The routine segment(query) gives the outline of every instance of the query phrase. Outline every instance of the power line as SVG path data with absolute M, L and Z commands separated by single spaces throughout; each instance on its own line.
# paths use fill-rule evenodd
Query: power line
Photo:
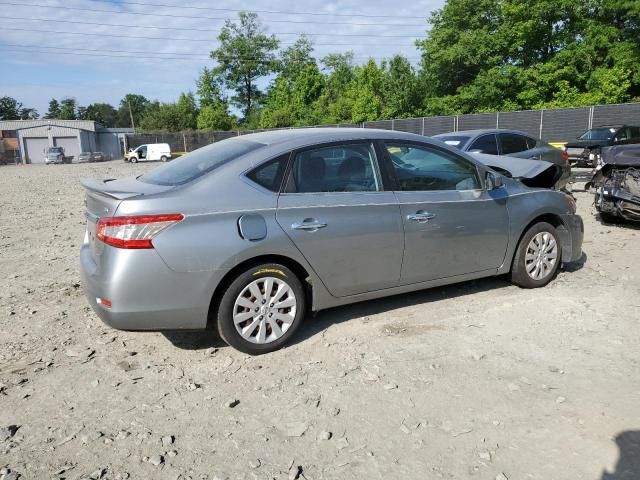
M 144 29 L 171 30 L 179 30 L 174 28 L 165 27 L 134 25 L 105 23 L 99 22 L 75 21 L 71 20 L 48 18 L 41 18 L 6 16 L 2 15 L 3 20 L 7 19 L 33 21 L 65 23 L 84 25 L 92 25 L 108 27 Z M 357 34 L 353 33 L 348 34 L 342 33 L 320 33 L 298 32 L 273 32 L 274 35 L 293 35 L 343 37 L 358 37 L 381 38 L 412 38 L 416 39 L 425 38 L 414 35 L 393 35 L 375 34 L 361 33 Z M 202 29 L 189 27 L 189 31 L 195 31 L 215 33 L 219 33 L 221 29 Z M 166 40 L 173 40 L 167 37 Z
M 35 48 L 56 49 L 77 51 L 100 52 L 120 53 L 141 54 L 166 55 L 176 55 L 197 57 L 201 59 L 209 59 L 209 57 L 202 57 L 202 54 L 198 53 L 168 52 L 140 51 L 123 50 L 101 49 L 92 49 L 76 47 L 66 47 L 54 46 L 36 45 L 14 44 L 7 43 L 3 46 L 26 48 Z
M 211 7 L 192 6 L 150 3 L 143 3 L 127 1 L 119 1 L 118 4 L 144 6 L 163 7 L 200 10 L 216 11 L 239 12 L 245 11 L 257 13 L 276 14 L 301 15 L 316 16 L 354 17 L 373 18 L 398 18 L 415 19 L 415 16 L 398 16 L 380 15 L 358 14 L 335 13 L 319 12 L 307 12 L 285 11 L 272 10 L 242 9 L 219 8 Z M 89 0 L 91 1 L 101 3 L 112 3 L 108 0 Z
M 212 43 L 213 39 L 204 38 L 148 37 L 137 35 L 109 34 L 110 33 L 94 32 L 89 33 L 83 32 L 71 32 L 67 30 L 48 30 L 38 29 L 38 32 L 47 33 L 54 33 L 70 35 L 79 35 L 105 37 L 126 38 L 135 38 L 143 40 L 156 40 L 188 42 L 199 42 Z M 348 43 L 313 43 L 313 47 L 340 47 L 338 46 L 348 47 L 355 45 L 371 46 L 371 42 L 363 43 L 356 43 L 350 42 Z M 62 22 L 84 25 L 97 25 L 107 27 L 135 27 L 135 25 L 114 25 L 109 23 L 75 22 L 72 20 L 59 20 Z M 381 47 L 393 46 L 394 47 L 413 47 L 414 43 L 389 43 L 385 42 Z M 2 26 L 2 30 L 14 30 L 22 32 L 33 32 L 32 28 L 6 27 Z M 45 19 L 17 17 L 8 17 L 4 16 L 3 19 L 19 20 L 50 21 Z M 178 28 L 156 27 L 143 27 L 146 28 L 156 28 L 160 30 L 183 30 Z M 281 42 L 280 45 L 294 45 L 294 42 Z
M 5 44 L 13 48 L 7 49 L 0 45 L 0 49 L 7 51 L 36 53 L 70 55 L 121 58 L 134 58 L 140 60 L 146 59 L 139 54 L 150 55 L 185 55 L 180 53 L 146 52 L 135 51 L 115 50 L 78 49 L 71 47 L 55 47 L 36 45 L 27 45 Z M 180 60 L 210 60 L 210 58 L 197 56 L 196 58 L 172 57 L 149 57 L 155 59 Z M 387 59 L 390 57 L 370 56 L 353 57 L 354 60 L 369 60 L 367 59 L 382 60 Z M 260 60 L 254 57 L 232 57 L 231 60 L 250 61 Z M 45 50 L 23 50 L 34 48 L 73 50 L 64 52 Z M 74 50 L 81 50 L 93 53 L 78 53 Z M 420 57 L 404 57 L 410 60 L 416 60 Z M 122 53 L 122 55 L 114 55 L 111 53 Z M 99 52 L 111 52 L 109 53 L 97 53 Z M 16 50 L 18 48 L 22 50 Z
M 229 20 L 225 17 L 217 17 L 197 15 L 171 14 L 140 12 L 134 12 L 104 9 L 95 9 L 57 5 L 34 4 L 32 3 L 27 4 L 2 1 L 0 4 L 13 6 L 49 8 L 59 10 L 68 10 L 98 13 L 123 14 L 141 16 L 166 17 L 204 20 Z M 418 24 L 380 23 L 334 22 L 325 22 L 309 21 L 286 19 L 288 20 L 279 20 L 267 19 L 265 23 L 310 24 L 333 25 L 366 26 L 389 26 L 412 27 L 424 27 L 424 24 Z
M 41 50 L 22 50 L 13 48 L 11 49 L 5 49 L 0 47 L 1 50 L 6 52 L 23 53 L 27 52 L 30 53 L 40 53 L 50 55 L 65 55 L 78 56 L 101 57 L 123 58 L 130 59 L 132 58 L 140 60 L 146 60 L 138 55 L 114 55 L 106 53 L 86 53 L 68 52 L 64 52 Z M 188 60 L 192 61 L 195 59 L 180 57 L 150 57 L 150 59 L 161 60 Z

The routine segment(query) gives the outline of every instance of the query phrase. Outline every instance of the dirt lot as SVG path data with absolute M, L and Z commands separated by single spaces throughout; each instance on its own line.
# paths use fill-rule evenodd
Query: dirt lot
M 640 288 L 640 232 L 631 226 L 603 225 L 595 219 L 589 194 L 577 194 L 579 209 L 586 222 L 585 263 L 567 267 L 548 288 L 530 291 L 517 289 L 498 277 L 325 311 L 306 323 L 293 346 L 267 356 L 249 357 L 222 345 L 213 334 L 124 333 L 105 327 L 87 306 L 79 283 L 78 252 L 85 228 L 80 177 L 119 177 L 141 173 L 151 166 L 111 162 L 103 164 L 0 167 L 2 206 L 0 213 L 0 452 L 0 478 L 59 479 L 99 478 L 220 479 L 397 479 L 623 479 L 640 478 Z

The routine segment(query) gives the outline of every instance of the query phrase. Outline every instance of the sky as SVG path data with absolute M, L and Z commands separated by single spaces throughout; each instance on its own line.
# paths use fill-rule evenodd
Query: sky
M 414 41 L 425 36 L 430 12 L 443 6 L 445 0 L 428 0 L 396 3 L 388 0 L 311 0 L 296 2 L 289 0 L 250 1 L 224 0 L 211 1 L 181 0 L 0 0 L 2 23 L 0 27 L 0 96 L 14 97 L 26 107 L 35 107 L 41 116 L 46 114 L 50 98 L 75 97 L 79 106 L 102 101 L 116 106 L 126 93 L 142 94 L 150 100 L 175 101 L 182 91 L 195 90 L 195 81 L 201 68 L 215 66 L 208 53 L 218 46 L 217 36 L 226 19 L 237 19 L 238 9 L 258 12 L 267 33 L 277 35 L 284 49 L 304 33 L 315 44 L 314 56 L 319 59 L 329 53 L 353 50 L 356 63 L 363 63 L 369 56 L 379 60 L 400 53 L 416 63 L 419 57 Z

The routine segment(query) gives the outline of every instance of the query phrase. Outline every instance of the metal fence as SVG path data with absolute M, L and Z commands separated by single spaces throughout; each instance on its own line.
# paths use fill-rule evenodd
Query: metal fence
M 349 127 L 383 129 L 413 133 L 428 136 L 450 132 L 475 129 L 502 128 L 520 130 L 549 142 L 566 142 L 574 139 L 586 130 L 599 125 L 627 124 L 640 125 L 640 102 L 623 104 L 570 108 L 501 112 L 485 113 L 451 116 L 441 116 L 371 121 L 354 124 L 338 124 L 311 126 L 306 128 L 329 127 Z M 243 130 L 239 131 L 213 132 L 158 133 L 132 134 L 127 135 L 127 148 L 133 148 L 146 143 L 168 143 L 174 152 L 191 151 L 211 143 L 227 138 L 267 130 Z

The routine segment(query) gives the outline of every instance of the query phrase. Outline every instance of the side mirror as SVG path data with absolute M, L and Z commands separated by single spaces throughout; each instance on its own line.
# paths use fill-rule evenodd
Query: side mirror
M 486 185 L 487 191 L 495 190 L 501 188 L 504 184 L 503 177 L 493 172 L 487 172 L 485 177 L 486 181 Z

